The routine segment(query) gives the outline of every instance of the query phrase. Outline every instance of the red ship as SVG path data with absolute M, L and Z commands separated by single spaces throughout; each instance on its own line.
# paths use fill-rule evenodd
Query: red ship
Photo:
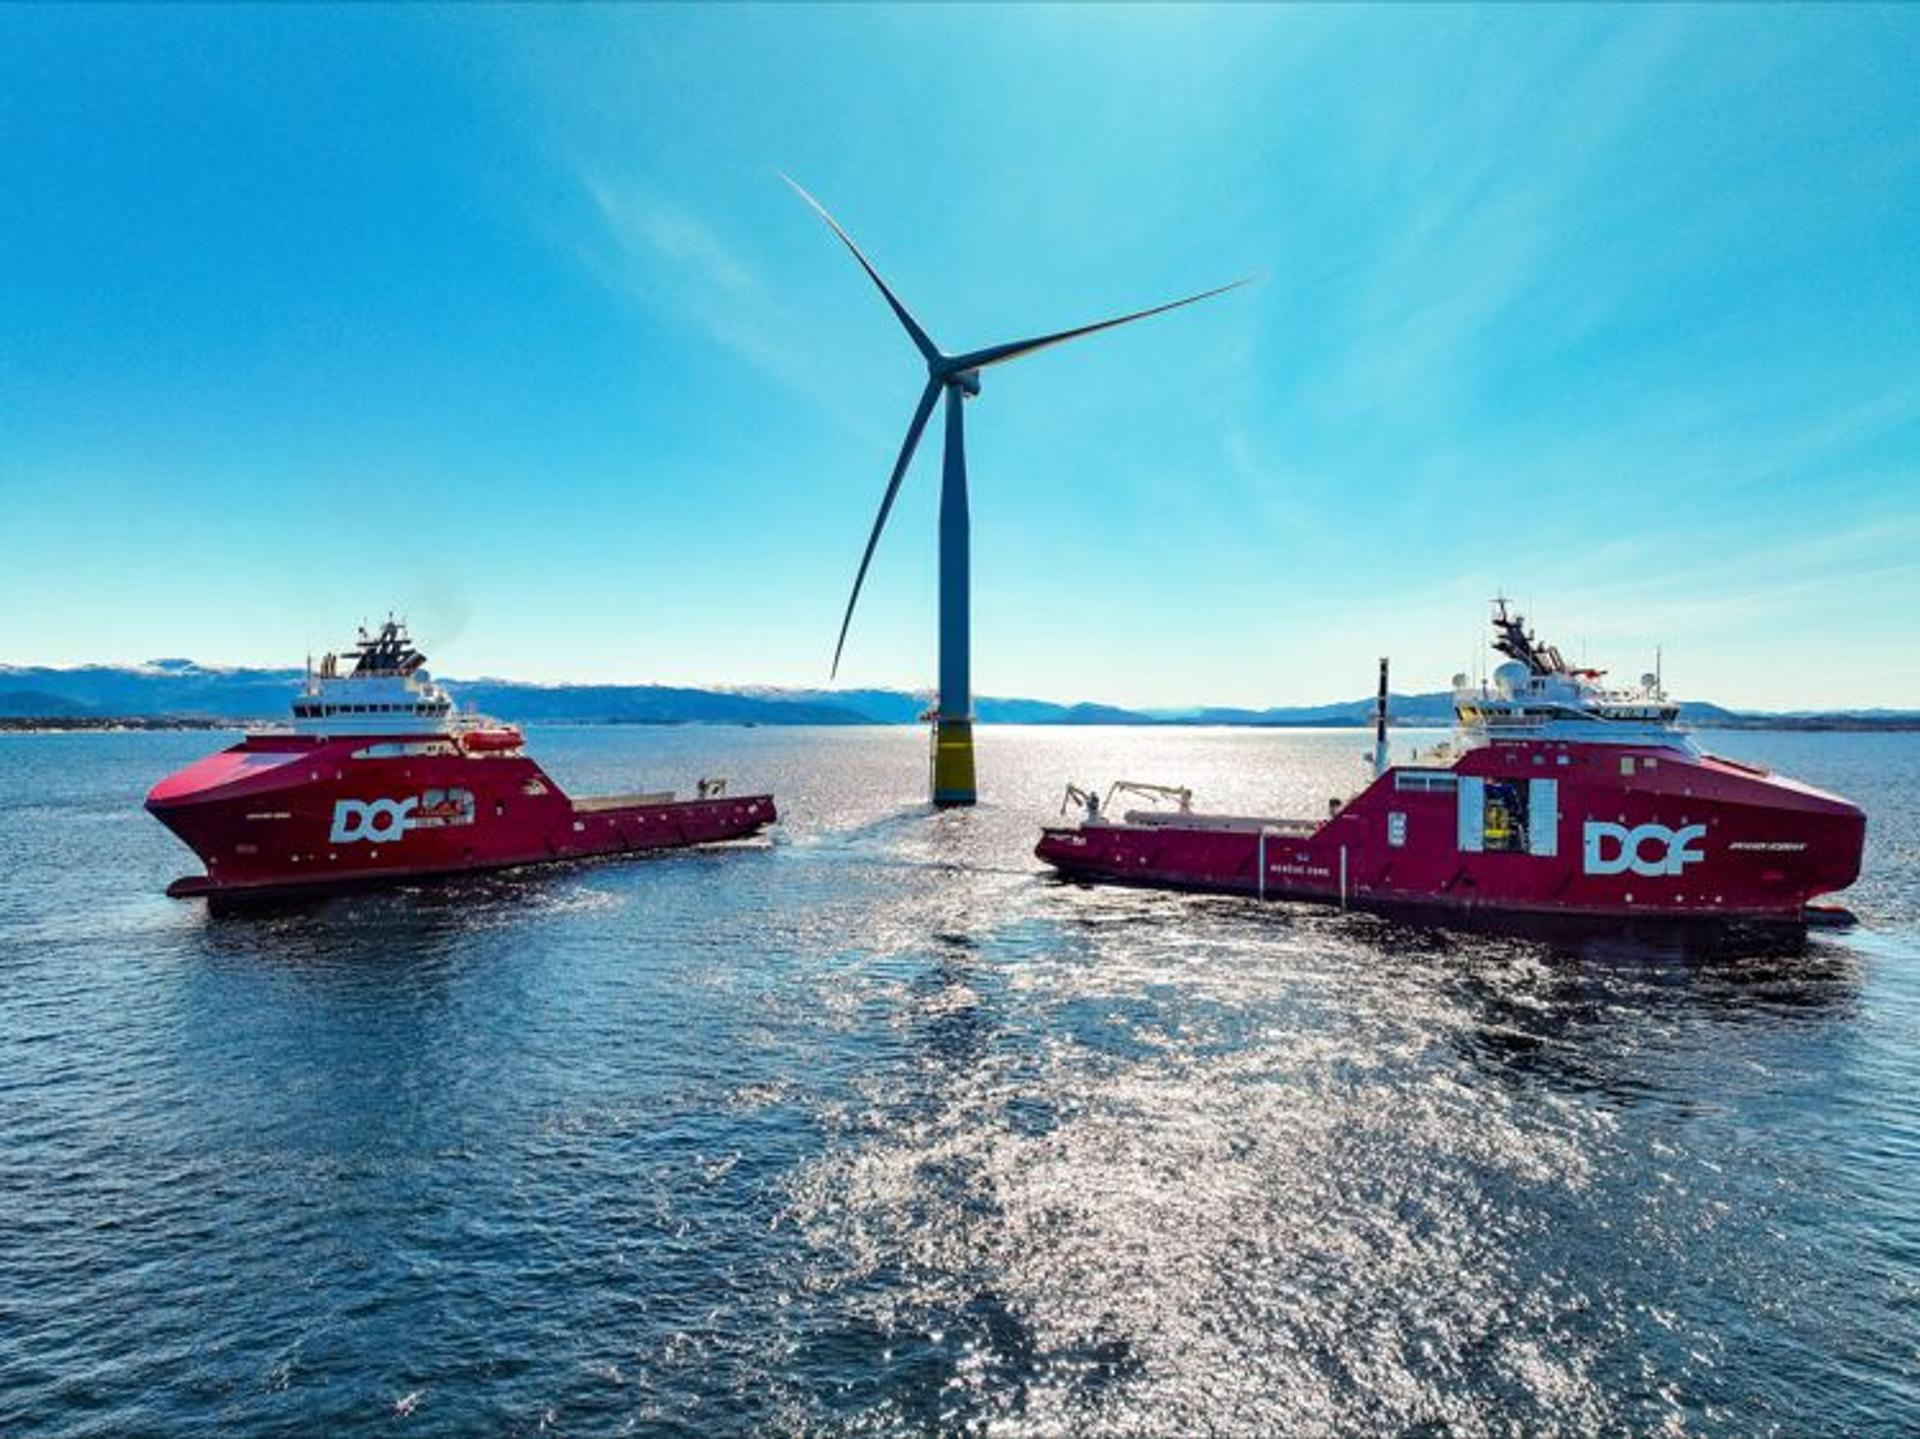
M 390 620 L 373 635 L 362 629 L 349 671 L 329 653 L 293 702 L 292 732 L 260 732 L 159 782 L 147 796 L 146 808 L 200 856 L 207 873 L 178 879 L 166 891 L 174 897 L 267 896 L 686 846 L 749 837 L 777 819 L 771 795 L 728 796 L 724 780 L 701 780 L 691 801 L 663 793 L 571 799 L 525 752 L 522 733 L 510 726 L 457 712 L 450 694 L 430 677 L 401 624 Z
M 1118 784 L 1173 797 L 1178 808 L 1128 812 L 1118 822 L 1105 817 L 1097 797 L 1069 786 L 1069 798 L 1086 806 L 1085 823 L 1045 829 L 1035 853 L 1065 875 L 1081 880 L 1228 892 L 1374 909 L 1439 909 L 1459 913 L 1806 923 L 1847 917 L 1809 902 L 1852 884 L 1860 870 L 1866 829 L 1863 811 L 1846 800 L 1752 765 L 1704 753 L 1685 730 L 1655 674 L 1630 691 L 1606 688 L 1600 671 L 1573 668 L 1497 600 L 1495 648 L 1508 657 L 1486 684 L 1455 678 L 1453 742 L 1402 766 L 1387 763 L 1385 661 L 1375 715 L 1374 780 L 1318 820 L 1194 813 L 1186 789 Z

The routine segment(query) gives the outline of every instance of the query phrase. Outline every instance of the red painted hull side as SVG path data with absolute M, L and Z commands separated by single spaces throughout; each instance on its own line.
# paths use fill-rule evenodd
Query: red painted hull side
M 1398 785 L 1392 769 L 1307 837 L 1266 836 L 1263 880 L 1258 826 L 1224 830 L 1197 824 L 1103 824 L 1046 828 L 1035 853 L 1066 875 L 1085 880 L 1337 902 L 1372 908 L 1417 907 L 1495 913 L 1803 922 L 1810 899 L 1846 888 L 1859 875 L 1866 817 L 1853 803 L 1793 781 L 1716 758 L 1607 746 L 1518 741 L 1472 750 L 1455 765 L 1453 774 L 1514 783 L 1549 777 L 1559 782 L 1553 854 L 1465 851 L 1459 843 L 1457 792 L 1414 792 Z M 1697 854 L 1671 873 L 1591 872 L 1587 831 L 1592 824 L 1630 830 L 1649 824 L 1675 831 L 1701 825 Z
M 748 837 L 776 820 L 775 803 L 770 795 L 578 807 L 537 764 L 520 752 L 420 753 L 430 742 L 414 737 L 325 739 L 257 735 L 168 777 L 150 791 L 146 808 L 200 856 L 207 874 L 178 880 L 168 890 L 177 896 L 282 893 L 664 849 Z

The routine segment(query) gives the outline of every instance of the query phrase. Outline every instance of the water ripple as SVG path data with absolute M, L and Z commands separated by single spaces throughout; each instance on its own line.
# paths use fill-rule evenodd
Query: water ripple
M 222 918 L 157 895 L 187 858 L 132 806 L 151 779 L 206 747 L 198 734 L 10 738 L 0 819 L 0 1309 L 0 1434 L 855 1434 L 1846 1434 L 1920 1429 L 1920 881 L 1920 809 L 1878 804 L 1855 932 L 1702 947 L 1637 936 L 1574 943 L 1396 925 L 1321 909 L 1059 884 L 1040 874 L 1030 846 L 1064 779 L 1144 773 L 1189 781 L 1224 807 L 1317 806 L 1358 777 L 1352 735 L 983 730 L 995 805 L 936 815 L 920 801 L 925 737 L 909 731 L 546 731 L 536 742 L 575 787 L 656 788 L 716 769 L 779 790 L 789 820 L 769 844 L 491 877 Z M 1920 746 L 1912 737 L 1742 736 L 1743 752 L 1847 793 L 1914 793 Z

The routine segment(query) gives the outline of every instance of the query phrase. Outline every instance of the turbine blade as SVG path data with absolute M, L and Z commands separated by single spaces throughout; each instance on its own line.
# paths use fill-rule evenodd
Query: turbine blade
M 1103 321 L 1035 338 L 990 347 L 953 358 L 948 364 L 954 370 L 977 369 L 1007 362 L 1047 347 L 1180 308 L 1252 283 L 1256 276 L 1247 276 L 1228 284 L 1171 302 Z
M 783 171 L 779 175 L 804 201 L 820 215 L 845 245 L 881 292 L 923 357 L 931 362 L 940 358 L 940 352 L 901 301 L 869 262 L 849 235 L 817 199 Z
M 931 379 L 924 390 L 906 434 L 859 565 L 837 642 L 830 674 L 835 678 L 854 609 L 872 557 L 904 477 L 942 386 L 942 381 Z

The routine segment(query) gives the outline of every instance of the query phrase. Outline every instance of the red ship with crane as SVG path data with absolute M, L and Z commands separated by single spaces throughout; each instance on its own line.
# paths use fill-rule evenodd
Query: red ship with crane
M 292 730 L 259 732 L 160 781 L 147 796 L 146 808 L 201 857 L 206 873 L 176 880 L 167 890 L 174 897 L 266 896 L 696 845 L 749 837 L 776 821 L 772 795 L 729 795 L 724 780 L 701 779 L 692 800 L 661 792 L 572 799 L 524 750 L 524 736 L 513 726 L 457 712 L 451 695 L 430 677 L 403 624 L 390 620 L 371 633 L 362 628 L 349 668 L 337 654 L 326 655 L 292 703 Z
M 1120 784 L 1112 791 L 1145 791 L 1173 805 L 1108 817 L 1097 797 L 1069 786 L 1068 799 L 1085 807 L 1083 823 L 1045 828 L 1035 853 L 1063 875 L 1079 880 L 1214 891 L 1378 909 L 1417 908 L 1476 913 L 1806 923 L 1846 919 L 1846 912 L 1811 903 L 1852 883 L 1860 872 L 1866 817 L 1852 802 L 1756 766 L 1706 753 L 1682 726 L 1657 674 L 1630 689 L 1607 688 L 1601 671 L 1571 666 L 1502 600 L 1494 603 L 1495 648 L 1507 658 L 1485 683 L 1455 676 L 1453 741 L 1404 765 L 1388 763 L 1386 662 L 1382 660 L 1371 784 L 1318 819 L 1198 813 L 1185 788 Z

